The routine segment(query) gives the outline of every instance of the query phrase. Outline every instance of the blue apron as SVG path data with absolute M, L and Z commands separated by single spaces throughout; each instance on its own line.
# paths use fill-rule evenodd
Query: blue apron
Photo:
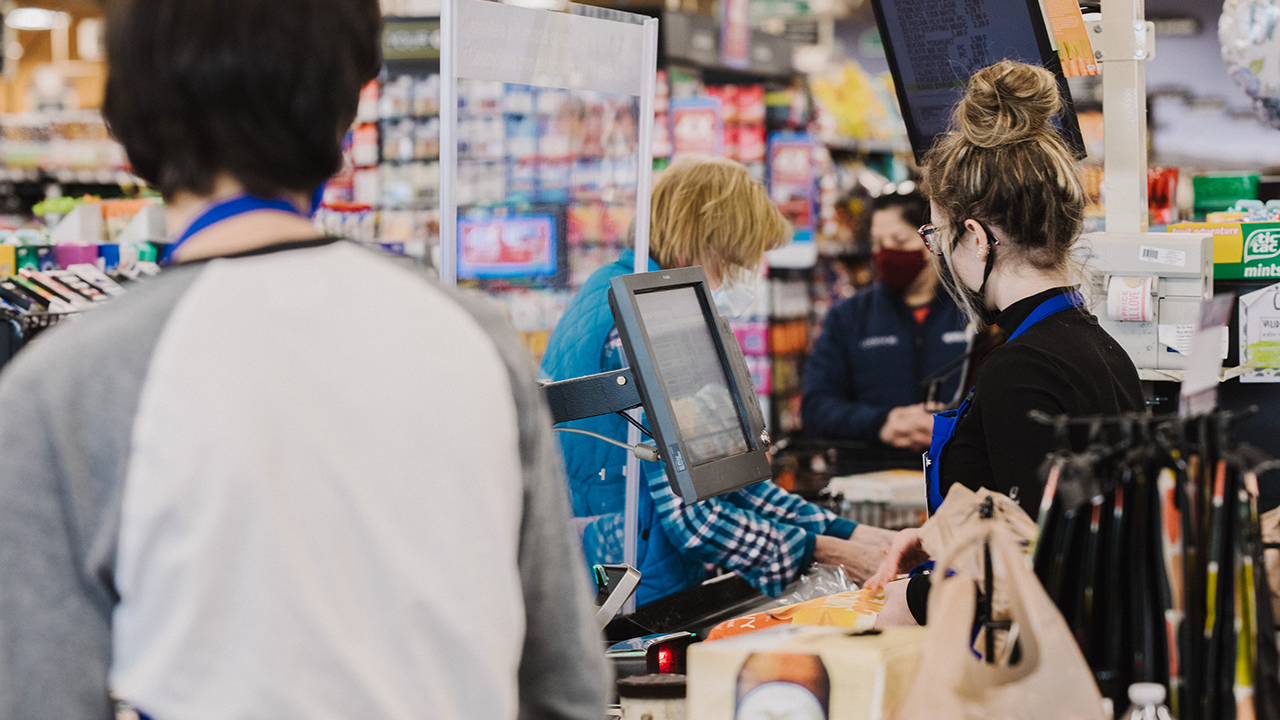
M 930 448 L 924 459 L 928 493 L 928 508 L 930 517 L 937 511 L 944 499 L 940 483 L 940 461 L 944 448 L 952 438 L 959 421 L 970 405 L 973 395 L 972 389 L 969 394 L 957 409 L 935 414 Z M 1040 304 L 1018 327 L 1006 341 L 1010 342 L 1017 338 L 1041 320 L 1064 310 L 1075 307 L 1083 307 L 1085 303 L 1082 295 L 1077 291 L 1071 291 L 1051 298 Z

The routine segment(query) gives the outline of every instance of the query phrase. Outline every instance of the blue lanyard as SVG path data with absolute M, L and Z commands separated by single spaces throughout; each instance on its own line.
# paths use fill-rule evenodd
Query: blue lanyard
M 265 198 L 249 195 L 240 195 L 214 205 L 197 217 L 174 242 L 167 247 L 161 259 L 161 264 L 169 264 L 173 254 L 179 247 L 193 236 L 213 225 L 239 215 L 251 212 L 267 210 L 283 212 L 306 218 L 305 214 L 292 203 L 282 198 Z
M 1085 301 L 1080 292 L 1075 290 L 1050 298 L 1039 305 L 1018 327 L 1008 338 L 1006 342 L 1014 340 L 1038 322 L 1052 315 L 1067 309 L 1084 307 Z

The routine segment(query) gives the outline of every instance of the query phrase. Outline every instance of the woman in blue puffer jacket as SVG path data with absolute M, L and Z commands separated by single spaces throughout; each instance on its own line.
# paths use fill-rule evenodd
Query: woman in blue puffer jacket
M 733 571 L 766 594 L 777 595 L 815 561 L 844 565 L 858 582 L 875 570 L 894 534 L 880 529 L 855 525 L 766 481 L 690 506 L 671 491 L 661 463 L 643 463 L 636 561 L 642 577 L 636 600 L 641 606 L 702 581 L 709 565 Z M 653 190 L 649 270 L 702 265 L 722 315 L 735 316 L 746 310 L 752 300 L 741 279 L 753 277 L 765 253 L 787 242 L 788 225 L 761 185 L 753 181 L 744 165 L 720 158 L 688 156 L 675 161 L 659 178 Z M 560 434 L 573 504 L 588 564 L 622 562 L 626 450 L 580 434 Z M 617 262 L 602 267 L 591 276 L 568 307 L 551 338 L 540 369 L 543 379 L 557 381 L 619 369 L 627 365 L 608 304 L 610 279 L 634 271 L 634 252 L 625 250 Z M 626 442 L 628 423 L 616 415 L 577 421 L 570 425 Z

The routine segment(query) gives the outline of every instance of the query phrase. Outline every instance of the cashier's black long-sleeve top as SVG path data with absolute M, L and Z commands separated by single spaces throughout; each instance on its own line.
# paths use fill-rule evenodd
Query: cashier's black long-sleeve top
M 953 438 L 941 455 L 940 486 L 943 498 L 954 482 L 976 490 L 982 487 L 1012 495 L 1016 487 L 1016 498 L 1022 508 L 1034 517 L 1042 495 L 1041 464 L 1054 445 L 1054 429 L 1027 419 L 1031 410 L 1075 416 L 1106 415 L 1143 411 L 1145 404 L 1137 372 L 1128 355 L 1087 310 L 1070 308 L 1041 320 L 1019 337 L 993 350 L 977 371 L 970 407 L 958 422 Z M 995 323 L 1010 335 L 1043 301 L 1075 289 L 1062 286 L 1013 303 L 997 316 Z
M 1067 309 L 1041 320 L 1017 338 L 993 350 L 977 371 L 970 407 L 959 422 L 941 457 L 940 482 L 943 498 L 954 482 L 976 490 L 983 487 L 1010 495 L 1016 487 L 1020 506 L 1034 518 L 1044 489 L 1038 470 L 1055 443 L 1053 428 L 1028 420 L 1030 410 L 1075 416 L 1106 415 L 1143 411 L 1145 405 L 1137 372 L 1130 358 L 1087 310 Z M 994 322 L 1010 335 L 1042 302 L 1076 288 L 1062 286 L 1016 302 L 998 315 Z M 927 618 L 928 575 L 914 577 L 907 590 L 907 603 L 917 622 L 924 624 Z

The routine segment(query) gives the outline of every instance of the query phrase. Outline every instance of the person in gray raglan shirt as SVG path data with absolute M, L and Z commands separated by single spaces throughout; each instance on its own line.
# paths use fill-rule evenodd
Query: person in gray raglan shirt
M 110 718 L 112 692 L 153 719 L 562 718 L 600 720 L 608 678 L 572 531 L 558 449 L 527 357 L 509 328 L 482 305 L 350 243 L 318 236 L 302 213 L 310 191 L 339 167 L 338 137 L 352 119 L 359 87 L 377 72 L 380 19 L 376 0 L 116 0 L 108 11 L 109 78 L 104 114 L 139 175 L 162 190 L 178 245 L 171 268 L 108 305 L 39 338 L 0 374 L 0 718 L 71 720 Z

